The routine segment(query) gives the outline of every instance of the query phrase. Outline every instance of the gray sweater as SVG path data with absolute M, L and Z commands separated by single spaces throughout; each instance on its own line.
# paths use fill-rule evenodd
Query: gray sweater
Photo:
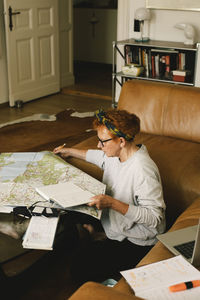
M 119 157 L 107 157 L 102 150 L 88 150 L 86 156 L 87 161 L 97 165 L 104 170 L 103 181 L 107 186 L 106 193 L 116 199 L 128 204 L 129 204 L 128 212 L 124 215 L 112 209 L 104 209 L 102 213 L 101 221 L 106 234 L 108 238 L 120 241 L 126 238 L 132 242 L 139 245 L 153 245 L 156 241 L 156 235 L 165 231 L 165 204 L 163 198 L 162 186 L 159 171 L 156 165 L 150 157 L 146 148 L 143 144 L 139 150 L 125 162 L 120 162 Z

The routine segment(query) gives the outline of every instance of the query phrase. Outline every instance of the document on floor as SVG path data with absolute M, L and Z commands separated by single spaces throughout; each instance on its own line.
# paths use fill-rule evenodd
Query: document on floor
M 28 227 L 25 234 L 22 244 L 23 248 L 31 249 L 52 250 L 56 232 L 59 217 L 52 217 L 36 216 L 32 216 Z
M 154 263 L 144 266 L 120 272 L 126 280 L 134 291 L 136 296 L 143 298 L 147 300 L 189 300 L 187 299 L 193 300 L 200 299 L 200 287 L 197 287 L 177 292 L 170 292 L 169 287 L 176 284 L 200 279 L 200 272 L 188 262 L 180 255 L 172 258 Z
M 64 208 L 71 207 L 88 203 L 90 202 L 90 198 L 94 196 L 90 191 L 84 190 L 75 184 L 71 182 L 63 182 L 65 183 L 61 183 L 44 186 L 40 187 L 36 187 L 36 191 L 45 199 L 50 201 L 50 200 L 55 202 Z

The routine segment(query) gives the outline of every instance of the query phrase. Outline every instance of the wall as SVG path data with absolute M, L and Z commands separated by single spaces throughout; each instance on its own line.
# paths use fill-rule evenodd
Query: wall
M 74 84 L 73 65 L 73 12 L 72 14 L 73 8 L 73 1 L 71 0 L 59 0 L 59 37 L 60 59 L 60 87 L 62 88 Z
M 190 23 L 195 27 L 196 31 L 196 42 L 200 42 L 200 12 L 194 11 L 163 10 L 159 10 L 151 9 L 151 17 L 149 29 L 149 37 L 152 39 L 159 40 L 174 41 L 183 42 L 185 38 L 182 30 L 174 28 L 174 25 L 178 23 Z M 136 9 L 142 7 L 146 7 L 146 0 L 118 0 L 118 9 L 117 36 L 117 40 L 122 40 L 130 38 L 138 38 L 138 33 L 133 31 L 134 17 L 134 13 Z M 117 71 L 121 71 L 122 66 L 124 63 L 122 59 L 117 55 Z M 121 89 L 117 83 L 115 93 L 115 101 L 118 101 Z
M 90 62 L 106 63 L 111 64 L 112 62 L 112 41 L 116 40 L 117 30 L 117 9 L 102 9 L 80 8 L 74 8 L 74 60 Z M 96 18 L 97 22 L 94 26 L 91 24 L 92 18 Z
M 174 25 L 178 23 L 190 23 L 195 27 L 196 31 L 196 41 L 200 41 L 200 12 L 190 11 L 166 10 L 159 10 L 151 9 L 151 18 L 149 30 L 151 40 L 152 39 L 159 40 L 175 41 L 182 42 L 184 41 L 184 33 L 182 30 L 174 28 Z M 136 9 L 141 7 L 145 7 L 147 1 L 143 0 L 129 0 L 129 4 L 130 8 L 129 13 L 129 33 L 128 31 L 129 38 L 134 38 L 135 34 L 134 35 L 133 27 L 134 13 Z

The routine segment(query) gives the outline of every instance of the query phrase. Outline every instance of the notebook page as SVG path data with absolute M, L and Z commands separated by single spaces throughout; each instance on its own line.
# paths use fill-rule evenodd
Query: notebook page
M 175 293 L 170 292 L 168 287 L 175 284 L 192 280 L 200 279 L 200 272 L 195 268 L 181 256 L 175 256 L 175 257 L 155 263 L 125 271 L 121 272 L 122 276 L 124 277 L 135 292 L 136 296 L 138 296 L 148 300 L 160 300 L 177 299 L 183 300 L 194 299 L 198 299 L 197 296 L 200 297 L 200 287 L 195 288 Z
M 71 182 L 64 182 L 66 183 L 61 183 L 50 185 L 39 187 L 36 188 L 36 191 L 42 196 L 46 199 L 50 200 L 50 199 L 56 202 L 60 205 L 65 208 L 79 205 L 88 203 L 90 202 L 90 198 L 94 196 L 90 191 L 84 190 Z
M 32 216 L 29 225 L 25 234 L 24 240 L 22 244 L 23 248 L 33 249 L 37 249 L 52 250 L 53 248 L 53 244 L 57 227 L 59 217 L 52 217 L 36 216 Z

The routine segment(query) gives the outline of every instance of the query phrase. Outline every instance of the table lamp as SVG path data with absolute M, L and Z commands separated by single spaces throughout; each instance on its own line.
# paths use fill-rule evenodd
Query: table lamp
M 150 39 L 149 38 L 148 36 L 145 36 L 144 28 L 146 24 L 146 28 L 148 28 L 148 22 L 150 18 L 150 10 L 146 8 L 138 8 L 135 12 L 135 17 L 134 15 L 135 20 L 138 20 L 140 25 L 140 30 L 141 34 L 140 38 L 134 39 L 137 41 L 146 42 Z

